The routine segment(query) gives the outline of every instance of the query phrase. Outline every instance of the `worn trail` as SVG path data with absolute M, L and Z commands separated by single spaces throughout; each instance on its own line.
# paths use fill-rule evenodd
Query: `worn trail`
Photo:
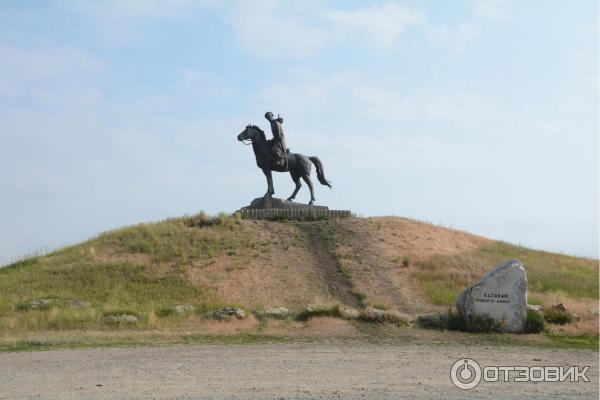
M 340 264 L 336 258 L 327 247 L 321 231 L 322 223 L 305 223 L 300 228 L 304 235 L 309 251 L 315 262 L 322 276 L 322 281 L 327 283 L 328 294 L 333 298 L 340 300 L 342 303 L 358 309 L 360 302 L 356 295 L 353 293 L 351 281 L 341 271 Z

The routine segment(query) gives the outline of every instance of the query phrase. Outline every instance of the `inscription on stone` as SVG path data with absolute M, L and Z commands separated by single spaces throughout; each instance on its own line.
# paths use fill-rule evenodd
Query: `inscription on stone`
M 475 315 L 486 315 L 503 324 L 507 332 L 519 332 L 523 330 L 527 307 L 527 280 L 524 266 L 517 260 L 512 260 L 497 267 L 484 276 L 481 281 L 466 289 L 457 299 L 457 310 L 468 319 Z
M 483 293 L 483 298 L 474 298 L 475 302 L 484 303 L 510 304 L 510 302 L 508 294 L 504 293 Z

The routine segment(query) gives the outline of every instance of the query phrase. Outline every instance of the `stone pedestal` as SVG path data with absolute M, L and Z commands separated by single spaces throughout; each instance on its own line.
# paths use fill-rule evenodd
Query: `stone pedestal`
M 293 202 L 278 198 L 272 197 L 261 197 L 253 200 L 250 205 L 242 208 L 239 211 L 243 218 L 252 219 L 299 219 L 303 220 L 314 219 L 345 218 L 350 218 L 352 213 L 348 210 L 330 210 L 325 206 L 311 205 Z
M 292 209 L 315 210 L 328 210 L 328 207 L 325 206 L 311 205 L 289 201 L 282 199 L 274 197 L 260 197 L 253 200 L 250 205 L 242 208 L 241 210 L 256 209 Z
M 498 266 L 483 277 L 479 282 L 465 290 L 458 298 L 456 303 L 458 311 L 468 319 L 475 315 L 486 315 L 503 324 L 507 332 L 519 333 L 523 331 L 527 313 L 527 279 L 524 267 L 518 260 L 511 260 L 506 263 Z

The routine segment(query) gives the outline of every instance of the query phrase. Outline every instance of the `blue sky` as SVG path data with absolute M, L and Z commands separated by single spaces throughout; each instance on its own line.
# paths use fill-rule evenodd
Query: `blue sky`
M 338 209 L 349 209 L 363 215 L 395 215 L 418 219 L 532 247 L 598 258 L 598 6 L 596 1 L 409 1 L 387 2 L 347 1 L 114 1 L 45 1 L 0 2 L 0 263 L 34 251 L 76 243 L 102 231 L 125 225 L 198 212 L 233 211 L 266 192 L 264 177 L 256 167 L 250 149 L 234 140 L 248 122 L 267 128 L 263 115 L 268 109 L 283 116 L 288 146 L 294 151 L 320 157 L 335 189 L 317 186 L 317 202 Z M 287 174 L 276 174 L 275 195 L 288 197 L 294 186 Z M 305 187 L 296 200 L 309 201 Z

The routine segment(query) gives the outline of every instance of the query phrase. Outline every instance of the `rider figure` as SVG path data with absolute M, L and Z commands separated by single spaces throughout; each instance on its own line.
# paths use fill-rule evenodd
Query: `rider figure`
M 270 142 L 272 143 L 271 153 L 274 158 L 274 166 L 276 167 L 287 168 L 287 149 L 285 143 L 284 133 L 282 128 L 283 118 L 279 117 L 275 118 L 273 117 L 273 113 L 267 112 L 264 117 L 270 122 L 273 138 Z

